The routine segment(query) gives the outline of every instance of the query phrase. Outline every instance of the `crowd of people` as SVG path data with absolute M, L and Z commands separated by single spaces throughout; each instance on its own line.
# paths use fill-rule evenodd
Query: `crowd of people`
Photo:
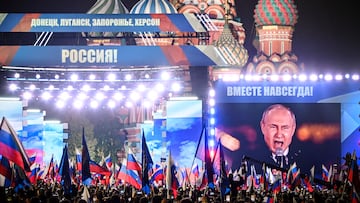
M 350 202 L 354 203 L 359 202 L 359 198 L 353 189 L 356 187 L 347 181 L 333 183 L 326 186 L 314 184 L 314 190 L 310 192 L 306 187 L 300 185 L 290 190 L 284 188 L 277 192 L 267 188 L 260 189 L 252 188 L 245 189 L 235 181 L 229 181 L 230 192 L 225 195 L 222 194 L 220 189 L 207 187 L 202 189 L 196 188 L 190 185 L 178 188 L 176 197 L 174 197 L 173 192 L 166 189 L 166 187 L 153 187 L 150 193 L 146 194 L 141 190 L 136 190 L 133 186 L 124 184 L 109 186 L 101 184 L 94 184 L 87 186 L 80 184 L 72 184 L 70 192 L 66 193 L 61 183 L 39 180 L 37 184 L 27 185 L 21 188 L 5 187 L 0 187 L 0 202 L 13 203 L 86 203 L 182 203 L 192 203 L 199 202 L 204 203 L 217 202 L 221 203 L 226 202 L 238 203 L 247 202 L 288 202 L 295 203 L 299 202 L 303 203 L 322 202 L 331 203 Z
M 223 203 L 227 202 L 236 203 L 249 202 L 310 203 L 314 202 L 337 203 L 346 202 L 359 203 L 360 179 L 358 170 L 356 154 L 346 153 L 344 166 L 340 168 L 340 172 L 335 179 L 335 172 L 331 171 L 320 179 L 316 179 L 313 174 L 300 174 L 300 170 L 297 170 L 295 160 L 290 148 L 296 127 L 296 121 L 295 114 L 286 106 L 279 104 L 275 104 L 268 107 L 263 113 L 260 123 L 262 133 L 269 152 L 263 156 L 261 161 L 244 156 L 241 171 L 234 172 L 220 173 L 213 181 L 206 181 L 212 177 L 209 173 L 202 176 L 201 186 L 185 181 L 175 187 L 171 187 L 168 183 L 164 184 L 167 180 L 162 180 L 160 185 L 147 185 L 151 188 L 150 193 L 126 182 L 117 176 L 115 183 L 103 182 L 99 179 L 95 179 L 90 185 L 80 181 L 73 181 L 70 185 L 70 177 L 67 186 L 60 180 L 53 177 L 49 179 L 38 179 L 36 183 L 12 187 L 0 187 L 0 202 L 29 203 L 148 203 L 193 203 L 197 202 L 206 203 L 212 202 L 217 203 Z M 262 166 L 263 173 L 259 176 L 252 164 L 249 168 L 246 162 L 253 162 Z M 147 174 L 142 171 L 138 174 Z M 170 178 L 172 173 L 168 172 Z

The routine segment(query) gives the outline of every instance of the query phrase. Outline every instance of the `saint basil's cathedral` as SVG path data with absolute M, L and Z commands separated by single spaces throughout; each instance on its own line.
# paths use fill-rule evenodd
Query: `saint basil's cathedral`
M 296 5 L 293 0 L 276 1 L 270 0 L 258 0 L 253 13 L 255 33 L 254 39 L 250 39 L 255 47 L 257 52 L 254 56 L 250 56 L 248 51 L 244 46 L 246 36 L 244 27 L 237 12 L 235 0 L 140 0 L 129 7 L 122 0 L 97 0 L 86 14 L 149 14 L 153 15 L 160 14 L 194 14 L 204 28 L 206 32 L 129 32 L 82 32 L 81 36 L 88 46 L 124 46 L 128 45 L 147 46 L 198 45 L 211 45 L 216 48 L 216 57 L 221 59 L 225 65 L 193 67 L 189 65 L 181 65 L 174 67 L 125 67 L 126 70 L 136 73 L 141 74 L 149 70 L 158 72 L 169 69 L 181 72 L 178 77 L 184 84 L 181 96 L 192 96 L 195 92 L 199 95 L 204 95 L 213 82 L 228 76 L 252 75 L 278 75 L 287 74 L 291 75 L 300 73 L 305 69 L 297 63 L 298 59 L 292 51 L 292 39 L 294 28 L 298 18 Z M 137 125 L 153 118 L 153 113 L 166 108 L 165 102 L 160 102 L 147 110 L 141 106 L 136 106 L 129 108 L 118 108 L 115 113 L 120 123 L 124 124 L 124 129 L 121 135 L 125 135 L 128 142 L 135 143 L 139 142 L 138 136 L 141 130 Z M 165 22 L 160 25 L 166 27 Z
M 249 56 L 248 52 L 244 46 L 245 38 L 245 29 L 239 19 L 236 9 L 236 5 L 234 0 L 160 0 L 141 0 L 134 4 L 131 8 L 127 8 L 125 4 L 119 0 L 99 0 L 86 12 L 89 14 L 181 14 L 194 13 L 208 31 L 205 33 L 178 33 L 174 32 L 158 33 L 149 33 L 145 32 L 133 33 L 131 40 L 126 37 L 127 33 L 116 33 L 112 32 L 94 33 L 83 33 L 89 46 L 108 45 L 129 45 L 150 46 L 185 45 L 214 45 L 217 49 L 220 56 L 229 65 L 223 66 L 201 67 L 208 76 L 204 82 L 210 83 L 219 79 L 226 75 L 236 75 L 255 74 L 259 75 L 286 74 L 290 75 L 299 73 L 304 69 L 297 64 L 297 57 L 292 51 L 292 37 L 298 16 L 296 6 L 293 0 L 279 1 L 259 0 L 254 10 L 254 21 L 256 32 L 255 39 L 251 39 L 257 51 L 256 56 Z M 180 68 L 186 72 L 182 79 L 188 85 L 184 89 L 190 92 L 195 88 L 191 80 L 196 80 L 199 78 L 190 78 L 191 67 L 181 66 Z M 138 139 L 136 136 L 140 129 L 134 128 L 128 128 L 126 134 L 128 141 L 137 143 Z M 140 123 L 147 117 L 151 117 L 146 115 L 141 118 L 128 118 L 136 123 Z M 125 110 L 124 115 L 129 114 Z
M 249 56 L 247 51 L 244 46 L 245 37 L 245 30 L 236 11 L 235 1 L 213 0 L 204 1 L 202 0 L 140 0 L 129 9 L 119 0 L 98 0 L 88 11 L 89 14 L 177 14 L 194 13 L 206 28 L 208 32 L 202 36 L 193 36 L 193 33 L 186 35 L 179 33 L 156 33 L 137 33 L 138 36 L 135 41 L 136 45 L 149 46 L 153 45 L 157 46 L 168 45 L 182 45 L 186 44 L 193 45 L 214 45 L 218 48 L 220 56 L 225 59 L 228 65 L 225 67 L 213 67 L 209 70 L 210 80 L 216 80 L 223 74 L 296 74 L 303 70 L 297 63 L 297 57 L 292 51 L 292 37 L 298 16 L 296 6 L 293 0 L 279 1 L 259 0 L 254 10 L 254 19 L 256 35 L 253 43 L 257 50 L 256 56 Z M 88 45 L 94 45 L 98 44 L 109 45 L 128 43 L 120 40 L 118 37 L 125 33 L 85 33 L 84 35 L 87 39 Z

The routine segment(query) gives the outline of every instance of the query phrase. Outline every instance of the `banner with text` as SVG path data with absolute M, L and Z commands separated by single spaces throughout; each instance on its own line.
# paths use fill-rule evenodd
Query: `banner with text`
M 0 53 L 4 53 L 0 57 L 0 65 L 14 66 L 39 67 L 103 67 L 126 66 L 176 66 L 180 65 L 199 66 L 224 65 L 226 64 L 217 54 L 216 47 L 212 46 L 199 45 L 193 46 L 184 45 L 182 46 L 40 46 L 0 46 Z
M 245 103 L 252 102 L 261 103 L 276 102 L 280 101 L 288 103 L 311 102 L 325 102 L 323 101 L 333 99 L 340 103 L 347 102 L 345 103 L 359 102 L 360 100 L 356 101 L 356 97 L 348 96 L 355 94 L 360 95 L 358 81 L 346 80 L 340 81 L 327 81 L 305 82 L 296 81 L 290 82 L 253 82 L 249 81 L 235 82 L 230 82 L 216 81 L 216 102 L 239 103 Z
M 28 13 L 0 13 L 0 32 L 207 32 L 204 27 L 194 14 L 80 14 Z

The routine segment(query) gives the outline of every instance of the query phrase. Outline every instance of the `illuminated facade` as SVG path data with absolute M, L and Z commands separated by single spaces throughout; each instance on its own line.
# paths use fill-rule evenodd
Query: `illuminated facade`
M 173 32 L 159 33 L 146 33 L 148 32 L 132 33 L 136 36 L 134 44 L 144 46 L 156 46 L 179 45 L 213 44 L 219 48 L 219 54 L 226 62 L 227 66 L 217 66 L 209 67 L 209 79 L 214 81 L 227 75 L 238 77 L 242 74 L 297 74 L 302 72 L 305 68 L 297 63 L 298 59 L 296 55 L 292 52 L 292 40 L 295 24 L 297 23 L 298 15 L 296 6 L 292 0 L 285 1 L 281 3 L 265 0 L 259 0 L 254 11 L 254 16 L 256 32 L 256 37 L 253 43 L 257 50 L 257 54 L 249 59 L 248 52 L 243 46 L 245 39 L 245 31 L 237 15 L 235 2 L 222 0 L 212 1 L 199 1 L 175 0 L 171 1 L 161 0 L 154 1 L 142 0 L 136 3 L 129 11 L 120 0 L 106 1 L 99 0 L 87 13 L 99 13 L 104 14 L 108 13 L 131 14 L 157 14 L 164 13 L 168 14 L 185 13 L 195 13 L 208 30 L 202 35 L 191 33 L 186 34 Z M 117 37 L 126 35 L 126 33 L 90 33 L 86 36 L 92 36 L 88 41 L 90 45 L 98 43 L 103 45 L 114 43 L 123 44 L 132 42 L 121 40 Z M 101 36 L 105 36 L 102 40 Z
M 281 3 L 268 0 L 259 0 L 254 11 L 254 17 L 256 29 L 256 38 L 254 42 L 257 49 L 257 55 L 253 57 L 252 61 L 249 62 L 246 69 L 246 73 L 257 74 L 269 74 L 267 75 L 276 74 L 297 74 L 301 72 L 303 68 L 299 67 L 297 63 L 297 56 L 292 53 L 292 36 L 294 31 L 294 27 L 297 22 L 297 18 L 298 18 L 296 6 L 292 0 L 285 1 Z

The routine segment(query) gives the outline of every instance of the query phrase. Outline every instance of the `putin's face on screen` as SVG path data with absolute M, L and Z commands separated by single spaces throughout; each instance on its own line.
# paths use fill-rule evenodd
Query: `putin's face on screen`
M 264 140 L 271 152 L 275 154 L 279 151 L 287 151 L 292 141 L 292 138 L 294 134 L 296 126 L 295 117 L 293 113 L 286 107 L 279 104 L 270 106 L 267 110 L 264 111 L 262 119 L 260 123 L 261 129 L 264 136 Z

